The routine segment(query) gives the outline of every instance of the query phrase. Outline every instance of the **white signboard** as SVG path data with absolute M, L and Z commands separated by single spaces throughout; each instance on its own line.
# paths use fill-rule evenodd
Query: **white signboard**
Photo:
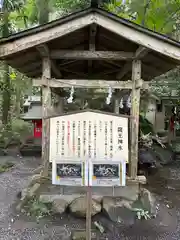
M 50 160 L 53 166 L 54 184 L 62 184 L 63 180 L 66 186 L 68 181 L 70 185 L 86 185 L 86 181 L 79 178 L 75 181 L 73 177 L 67 178 L 59 176 L 59 181 L 57 175 L 57 164 L 63 163 L 63 164 L 72 162 L 77 164 L 81 163 L 85 164 L 84 170 L 85 172 L 81 171 L 85 179 L 87 173 L 95 174 L 89 169 L 93 169 L 93 162 L 97 162 L 97 164 L 110 164 L 114 162 L 124 163 L 128 161 L 128 118 L 94 111 L 86 111 L 76 113 L 50 118 Z M 112 185 L 123 185 L 120 175 L 113 178 Z M 102 183 L 102 181 L 91 181 L 90 179 L 92 185 L 97 185 Z M 125 180 L 125 173 L 122 172 Z M 119 165 L 117 169 L 122 169 Z M 125 163 L 120 165 L 124 167 Z M 109 185 L 108 182 L 106 180 L 106 184 Z M 118 170 L 119 174 L 120 170 Z

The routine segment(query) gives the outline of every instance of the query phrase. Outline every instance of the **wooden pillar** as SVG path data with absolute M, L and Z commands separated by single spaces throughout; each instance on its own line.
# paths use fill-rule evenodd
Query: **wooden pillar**
M 131 111 L 130 130 L 131 128 L 130 135 L 131 142 L 130 151 L 130 156 L 129 173 L 131 178 L 135 179 L 137 175 L 138 159 L 138 145 L 139 125 L 139 117 L 140 97 L 140 87 L 141 87 L 139 83 L 141 80 L 141 61 L 139 60 L 134 60 L 132 63 L 132 78 L 133 84 L 132 89 L 131 100 L 132 104 Z
M 62 114 L 64 110 L 64 98 L 59 95 L 57 95 L 57 105 L 56 110 L 58 114 Z
M 116 88 L 115 92 L 114 101 L 114 113 L 119 114 L 119 110 L 120 100 L 119 101 L 120 97 L 120 95 L 119 97 L 120 93 Z
M 43 168 L 41 174 L 41 175 L 45 177 L 48 176 L 49 162 L 49 135 L 50 125 L 50 121 L 51 120 L 47 119 L 49 111 L 51 107 L 51 91 L 49 86 L 43 86 L 42 84 L 42 154 Z M 51 62 L 49 58 L 50 57 L 44 57 L 42 61 L 42 80 L 43 82 L 43 78 L 48 79 L 52 78 L 51 77 Z
M 120 101 L 119 103 L 119 98 L 116 97 L 114 100 L 114 113 L 119 114 L 119 107 Z

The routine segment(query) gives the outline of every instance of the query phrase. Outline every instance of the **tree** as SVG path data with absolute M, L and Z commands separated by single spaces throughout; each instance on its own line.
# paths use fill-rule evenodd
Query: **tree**
M 1 36 L 4 37 L 8 37 L 12 32 L 10 20 L 10 16 L 11 12 L 13 12 L 19 10 L 22 6 L 24 2 L 25 1 L 20 0 L 16 1 L 17 2 L 10 0 L 4 0 L 3 2 L 1 18 Z M 2 121 L 6 126 L 9 120 L 9 115 L 11 99 L 11 85 L 9 75 L 9 67 L 6 62 L 4 62 L 3 71 L 3 92 L 2 117 Z
M 110 3 L 105 5 L 104 7 L 108 10 L 122 17 L 124 17 L 138 24 L 157 32 L 166 34 L 172 36 L 175 30 L 176 30 L 176 26 L 178 22 L 177 20 L 180 18 L 180 0 L 170 0 L 172 1 L 163 0 L 159 1 L 159 0 L 131 0 L 122 1 L 114 0 Z
M 119 16 L 127 19 L 152 30 L 160 33 L 165 34 L 178 40 L 180 35 L 179 29 L 180 31 L 180 0 L 170 0 L 172 1 L 164 0 L 128 0 L 124 1 L 112 0 L 111 3 L 104 4 L 104 8 L 118 15 Z M 170 72 L 155 79 L 152 83 L 152 90 L 159 95 L 168 94 L 173 88 L 177 89 L 177 85 L 180 90 L 179 78 L 180 80 L 180 73 L 179 69 L 175 69 Z M 163 86 L 158 83 L 163 83 Z

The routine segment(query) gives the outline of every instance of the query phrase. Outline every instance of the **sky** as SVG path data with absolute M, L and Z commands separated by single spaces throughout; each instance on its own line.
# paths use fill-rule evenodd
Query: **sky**
M 4 0 L 0 0 L 0 9 L 2 9 L 3 3 Z

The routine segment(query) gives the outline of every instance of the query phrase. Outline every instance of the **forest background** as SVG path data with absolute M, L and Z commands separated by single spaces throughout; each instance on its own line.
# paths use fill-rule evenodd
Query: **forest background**
M 0 37 L 7 37 L 13 34 L 36 26 L 41 25 L 90 6 L 90 0 L 5 0 L 0 0 Z M 101 0 L 101 7 L 115 14 L 152 30 L 166 35 L 179 41 L 180 39 L 180 0 L 110 0 Z M 19 120 L 24 100 L 25 95 L 40 94 L 40 89 L 32 87 L 32 81 L 22 74 L 8 66 L 5 62 L 0 62 L 0 117 L 2 121 L 0 129 L 0 141 L 4 143 L 5 140 L 8 139 L 8 135 L 16 137 L 22 137 L 23 134 L 27 134 L 27 131 L 31 131 L 31 124 Z M 151 91 L 159 97 L 171 95 L 172 90 L 176 90 L 177 96 L 180 96 L 180 69 L 179 67 L 153 80 L 151 86 Z M 88 95 L 88 104 L 99 107 L 101 99 L 95 98 L 96 94 L 95 91 L 84 89 L 81 93 L 81 99 L 77 98 L 74 105 L 78 108 L 83 108 L 82 103 L 87 102 L 86 96 Z M 89 101 L 94 101 L 92 105 Z

